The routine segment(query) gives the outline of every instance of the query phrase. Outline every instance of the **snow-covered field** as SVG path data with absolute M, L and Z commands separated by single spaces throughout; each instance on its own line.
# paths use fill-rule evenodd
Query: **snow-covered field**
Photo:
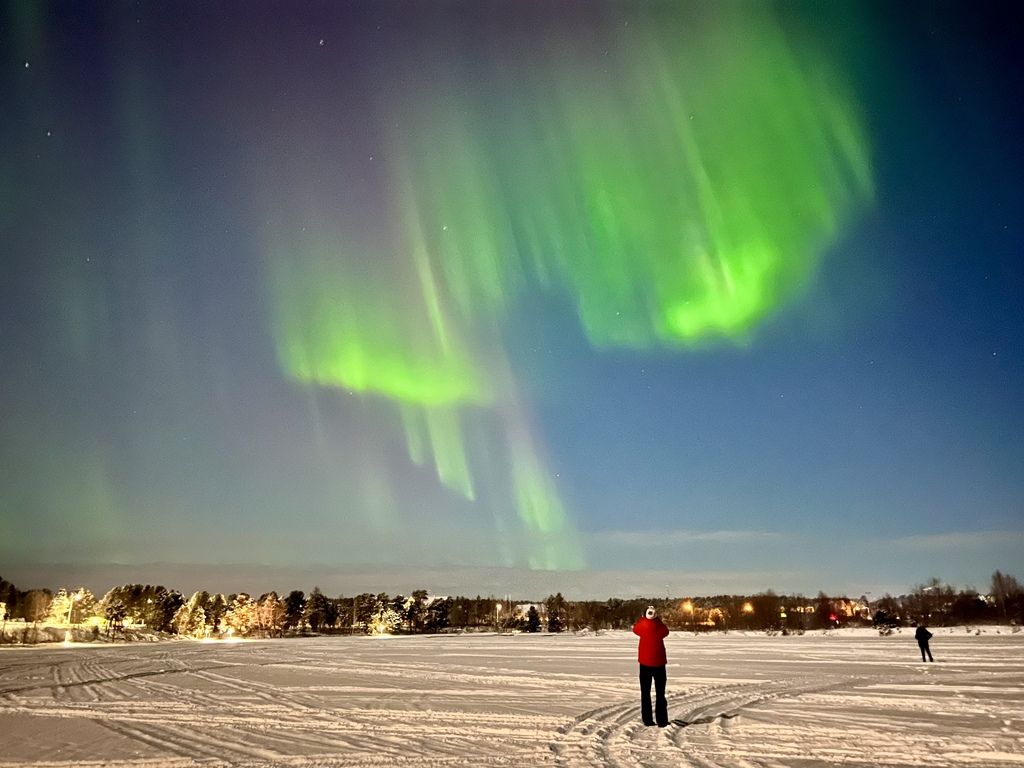
M 767 766 L 854 765 L 1003 766 L 1024 763 L 1024 635 L 989 629 L 979 637 L 963 630 L 937 630 L 932 645 L 937 663 L 923 665 L 909 632 L 884 638 L 866 630 L 783 638 L 741 633 L 696 636 L 676 632 L 668 638 L 670 727 L 645 729 L 639 718 L 634 639 L 632 634 L 311 638 L 229 644 L 171 643 L 5 649 L 0 654 L 0 765 L 237 766 Z

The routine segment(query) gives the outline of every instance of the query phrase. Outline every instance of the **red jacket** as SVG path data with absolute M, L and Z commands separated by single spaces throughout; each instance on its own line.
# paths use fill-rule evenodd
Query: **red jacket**
M 633 626 L 632 631 L 640 637 L 638 651 L 638 659 L 640 664 L 646 666 L 665 666 L 667 662 L 666 652 L 663 640 L 670 632 L 658 616 L 653 619 L 642 617 Z

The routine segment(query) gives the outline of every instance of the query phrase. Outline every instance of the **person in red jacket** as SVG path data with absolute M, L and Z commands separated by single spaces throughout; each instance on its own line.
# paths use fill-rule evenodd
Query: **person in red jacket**
M 669 630 L 661 620 L 653 606 L 648 606 L 644 615 L 633 626 L 632 631 L 640 637 L 638 651 L 642 720 L 645 725 L 664 727 L 668 725 L 667 701 L 665 697 L 667 656 L 663 640 L 669 634 Z M 651 683 L 653 679 L 655 685 L 656 699 L 653 719 L 650 695 Z

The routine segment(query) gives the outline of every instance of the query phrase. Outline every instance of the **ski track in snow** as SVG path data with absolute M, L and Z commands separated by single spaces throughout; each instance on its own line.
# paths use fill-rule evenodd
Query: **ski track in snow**
M 920 664 L 912 637 L 880 637 L 868 631 L 783 637 L 738 633 L 704 636 L 675 633 L 669 639 L 669 727 L 645 727 L 640 723 L 634 637 L 628 633 L 550 636 L 343 637 L 209 644 L 181 641 L 150 645 L 47 647 L 0 650 L 0 766 L 137 766 L 141 768 L 315 766 L 530 766 L 627 768 L 673 766 L 762 768 L 829 765 L 864 766 L 1024 766 L 1024 635 L 951 633 L 943 629 L 932 641 L 938 664 Z

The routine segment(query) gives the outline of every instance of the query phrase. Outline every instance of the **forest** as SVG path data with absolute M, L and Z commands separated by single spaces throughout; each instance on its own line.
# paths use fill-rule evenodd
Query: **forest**
M 1024 590 L 1015 577 L 997 570 L 992 575 L 988 593 L 956 588 L 936 578 L 914 586 L 906 595 L 850 598 L 846 596 L 778 594 L 769 589 L 759 594 L 593 600 L 571 600 L 558 593 L 533 601 L 494 597 L 432 596 L 425 590 L 414 590 L 409 595 L 380 593 L 328 596 L 315 586 L 308 594 L 300 590 L 258 595 L 198 591 L 186 598 L 181 592 L 158 585 L 130 584 L 112 588 L 99 599 L 88 588 L 19 590 L 14 584 L 0 578 L 0 638 L 5 642 L 29 641 L 31 627 L 43 626 L 87 629 L 95 639 L 127 637 L 128 629 L 197 638 L 301 636 L 311 634 L 407 634 L 485 631 L 516 632 L 571 632 L 628 629 L 648 605 L 654 605 L 671 630 L 696 632 L 742 630 L 787 633 L 866 625 L 887 629 L 918 624 L 941 626 L 1002 623 L 1018 626 L 1024 621 Z

